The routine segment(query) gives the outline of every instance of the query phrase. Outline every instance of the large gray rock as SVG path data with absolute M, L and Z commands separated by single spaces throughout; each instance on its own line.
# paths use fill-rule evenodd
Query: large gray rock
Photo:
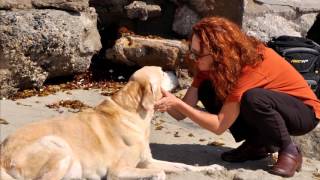
M 17 9 L 29 9 L 34 8 L 45 9 L 49 9 L 53 8 L 58 9 L 72 11 L 83 11 L 89 7 L 89 3 L 88 0 L 0 0 L 0 10 L 2 9 L 6 10 Z
M 153 17 L 159 16 L 161 13 L 161 7 L 158 5 L 150 5 L 142 1 L 133 1 L 132 3 L 124 7 L 125 8 L 127 12 L 127 16 L 131 19 L 133 19 L 137 18 L 141 20 L 146 21 L 148 18 Z
M 155 38 L 151 38 L 140 36 L 129 35 L 120 38 L 116 42 L 113 48 L 106 51 L 106 57 L 111 60 L 129 65 L 137 65 L 142 66 L 151 65 L 160 66 L 167 70 L 174 70 L 177 68 L 188 49 L 188 45 L 181 41 Z
M 312 159 L 320 160 L 320 125 L 318 125 L 315 129 L 305 135 L 301 136 L 297 136 L 293 137 L 294 142 L 300 147 L 303 154 L 305 156 Z
M 244 4 L 244 0 L 227 0 L 229 1 L 221 0 L 190 0 L 189 2 L 189 6 L 196 11 L 199 15 L 203 17 L 208 16 L 220 16 L 225 17 L 233 21 L 238 24 L 241 24 L 242 20 L 243 10 Z
M 244 4 L 243 0 L 231 0 L 227 1 L 223 0 L 199 0 L 179 1 L 171 0 L 178 5 L 178 7 L 175 14 L 175 18 L 173 24 L 173 31 L 185 37 L 191 33 L 192 25 L 202 17 L 213 16 L 221 16 L 231 20 L 240 25 L 241 25 L 242 21 L 243 14 Z
M 272 0 L 246 0 L 245 4 L 242 27 L 248 34 L 258 38 L 264 41 L 268 41 L 272 36 L 288 35 L 304 37 L 308 31 L 315 21 L 317 15 L 320 11 L 320 1 L 308 0 L 303 1 L 293 0 L 282 0 L 278 1 Z
M 56 10 L 31 10 L 9 11 L 0 11 L 0 76 L 1 96 L 6 96 L 20 88 L 21 89 L 35 87 L 40 87 L 46 79 L 59 76 L 63 76 L 86 71 L 89 67 L 93 55 L 101 49 L 100 35 L 97 30 L 96 24 L 97 16 L 94 9 L 90 7 L 89 11 L 73 14 L 64 11 Z
M 200 20 L 200 16 L 188 7 L 189 6 L 183 5 L 182 7 L 178 8 L 175 14 L 174 20 L 172 28 L 175 32 L 181 35 L 187 36 L 187 35 L 191 34 L 193 24 Z
M 199 17 L 216 16 L 221 16 L 231 20 L 240 26 L 249 34 L 263 41 L 268 41 L 271 37 L 283 35 L 301 36 L 305 37 L 308 31 L 315 21 L 317 15 L 320 11 L 320 1 L 310 0 L 301 1 L 299 0 L 234 0 L 230 1 L 218 0 L 197 0 L 181 1 L 171 0 L 179 6 L 176 12 L 176 17 L 173 23 L 173 30 L 179 34 L 186 37 L 186 32 L 190 34 L 193 23 L 185 23 L 187 18 L 199 16 Z M 176 26 L 184 24 L 178 28 Z M 188 5 L 188 9 L 184 7 Z

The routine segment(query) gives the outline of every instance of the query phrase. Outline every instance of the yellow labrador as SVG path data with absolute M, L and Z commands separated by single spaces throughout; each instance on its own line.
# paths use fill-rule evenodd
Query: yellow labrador
M 133 74 L 125 87 L 93 109 L 91 109 L 66 117 L 59 117 L 30 124 L 17 130 L 17 131 L 6 138 L 1 145 L 0 161 L 1 168 L 0 179 L 37 179 L 48 180 L 71 179 L 100 179 L 106 176 L 108 180 L 117 179 L 165 179 L 165 172 L 180 171 L 214 171 L 218 169 L 218 166 L 205 166 L 197 167 L 180 163 L 176 163 L 156 160 L 152 158 L 151 152 L 149 146 L 150 122 L 154 113 L 153 106 L 155 101 L 161 98 L 162 95 L 160 89 L 168 80 L 161 68 L 153 66 L 147 66 L 137 71 Z

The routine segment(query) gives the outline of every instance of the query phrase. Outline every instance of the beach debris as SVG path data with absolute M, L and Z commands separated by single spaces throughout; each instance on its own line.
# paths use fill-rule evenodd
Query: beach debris
M 162 122 L 155 122 L 155 126 L 159 126 L 163 124 Z
M 23 99 L 34 96 L 47 96 L 53 94 L 60 91 L 64 92 L 67 91 L 66 93 L 70 95 L 71 95 L 70 89 L 71 90 L 78 89 L 82 89 L 86 90 L 91 89 L 101 89 L 102 91 L 102 95 L 110 96 L 116 92 L 125 85 L 127 80 L 127 76 L 121 75 L 119 79 L 112 80 L 101 77 L 97 78 L 93 77 L 93 73 L 89 71 L 84 73 L 80 74 L 74 76 L 72 80 L 58 84 L 46 84 L 41 87 L 42 88 L 36 89 L 27 89 L 22 91 L 18 91 L 18 92 L 9 97 L 9 99 L 14 100 L 19 99 Z
M 4 119 L 0 118 L 0 124 L 5 124 L 6 125 L 10 123 Z
M 178 131 L 176 131 L 174 135 L 174 137 L 181 137 Z
M 66 94 L 71 95 L 73 94 L 69 91 L 67 91 Z
M 25 106 L 32 107 L 32 105 L 24 104 L 20 102 L 16 102 L 17 105 Z
M 314 179 L 319 180 L 320 180 L 320 169 L 316 168 L 314 172 L 313 171 L 313 175 Z
M 164 127 L 161 125 L 157 126 L 156 126 L 155 130 L 162 130 Z
M 189 137 L 193 137 L 195 136 L 191 133 L 189 133 L 188 135 Z
M 162 125 L 165 121 L 161 119 L 160 120 L 153 122 L 152 122 L 155 126 L 155 130 L 161 130 L 165 127 Z
M 90 108 L 91 107 L 87 105 L 78 100 L 59 100 L 61 101 L 54 103 L 45 105 L 49 108 L 54 109 L 55 109 L 59 112 L 60 111 L 59 108 L 62 107 L 69 108 L 73 110 L 76 110 L 74 111 L 69 111 L 72 112 L 78 112 L 83 110 L 84 109 Z
M 213 146 L 224 146 L 222 145 L 226 144 L 221 141 L 214 141 L 210 142 L 206 145 Z

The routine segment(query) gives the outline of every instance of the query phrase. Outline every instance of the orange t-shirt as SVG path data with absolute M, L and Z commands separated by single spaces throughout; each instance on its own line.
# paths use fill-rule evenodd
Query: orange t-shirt
M 247 66 L 243 69 L 239 79 L 235 86 L 227 97 L 225 101 L 235 101 L 240 102 L 243 93 L 250 89 L 255 88 L 262 88 L 280 92 L 284 92 L 301 100 L 306 104 L 310 106 L 314 109 L 317 119 L 320 119 L 320 102 L 303 77 L 297 70 L 282 57 L 270 48 L 265 47 L 263 50 L 263 54 L 264 60 L 258 66 L 254 67 Z M 209 72 L 202 72 L 195 77 L 191 86 L 198 87 L 203 80 L 209 79 Z

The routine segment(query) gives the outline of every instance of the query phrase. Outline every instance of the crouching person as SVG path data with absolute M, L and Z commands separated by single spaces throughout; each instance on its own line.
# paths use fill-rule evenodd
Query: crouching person
M 297 171 L 301 170 L 302 158 L 300 150 L 291 140 L 290 135 L 297 136 L 306 134 L 317 126 L 320 116 L 320 102 L 301 75 L 284 59 L 271 49 L 266 47 L 261 41 L 247 35 L 235 24 L 223 18 L 215 17 L 208 17 L 201 20 L 193 26 L 190 51 L 186 60 L 190 66 L 190 70 L 194 75 L 193 82 L 182 100 L 163 90 L 164 97 L 156 103 L 155 109 L 162 112 L 167 112 L 178 120 L 188 117 L 201 126 L 217 134 L 223 134 L 228 128 L 237 142 L 244 141 L 238 148 L 222 153 L 221 157 L 224 161 L 233 162 L 243 162 L 249 160 L 256 160 L 264 158 L 270 153 L 279 152 L 278 160 L 271 169 L 270 173 L 290 178 Z M 199 99 L 205 105 L 206 112 L 194 108 Z

